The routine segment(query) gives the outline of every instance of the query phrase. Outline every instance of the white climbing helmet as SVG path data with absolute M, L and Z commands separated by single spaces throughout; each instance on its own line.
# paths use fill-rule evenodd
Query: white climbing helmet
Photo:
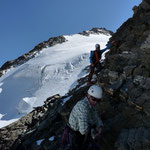
M 96 85 L 92 85 L 89 89 L 88 92 L 88 94 L 98 99 L 101 99 L 102 97 L 102 88 L 101 87 Z
M 95 46 L 96 50 L 98 48 L 100 48 L 100 44 L 96 44 Z

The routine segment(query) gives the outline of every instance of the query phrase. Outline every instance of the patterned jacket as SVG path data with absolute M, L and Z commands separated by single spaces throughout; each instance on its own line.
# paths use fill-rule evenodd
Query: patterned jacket
M 104 126 L 103 125 L 103 123 L 99 116 L 97 111 L 96 111 L 95 107 L 91 106 L 91 105 L 87 98 L 84 99 L 78 102 L 77 103 L 72 110 L 72 111 L 69 118 L 69 124 L 71 128 L 75 131 L 79 131 L 82 135 L 86 134 L 90 126 L 96 125 L 96 127 Z

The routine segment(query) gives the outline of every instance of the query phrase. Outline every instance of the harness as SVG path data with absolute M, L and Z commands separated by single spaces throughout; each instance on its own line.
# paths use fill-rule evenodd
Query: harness
M 94 54 L 93 59 L 92 57 L 93 62 L 95 65 L 98 64 L 101 58 L 102 53 L 101 53 L 100 49 L 99 51 L 94 50 L 96 51 L 92 51 Z
M 101 58 L 101 55 L 99 58 L 97 51 L 95 49 L 95 53 L 96 61 L 95 63 L 99 62 Z

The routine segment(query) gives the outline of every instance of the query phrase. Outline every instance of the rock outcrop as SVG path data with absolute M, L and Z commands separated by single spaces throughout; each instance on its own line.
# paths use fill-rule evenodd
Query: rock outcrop
M 104 63 L 104 68 L 98 73 L 97 80 L 97 84 L 102 86 L 104 91 L 103 100 L 99 107 L 101 113 L 101 117 L 104 123 L 104 131 L 103 138 L 99 142 L 102 150 L 150 150 L 150 64 L 150 4 L 149 0 L 143 0 L 141 4 L 133 8 L 134 13 L 133 17 L 126 21 L 117 31 L 110 40 L 110 42 L 114 40 L 116 41 L 116 45 L 112 46 L 109 53 L 107 53 L 105 62 Z M 71 110 L 78 100 L 80 100 L 85 97 L 88 87 L 84 85 L 87 81 L 87 77 L 78 80 L 79 85 L 66 96 L 62 97 L 58 95 L 47 99 L 44 106 L 36 108 L 29 114 L 18 121 L 4 128 L 0 129 L 0 149 L 7 150 L 7 149 L 22 150 L 26 150 L 30 149 L 35 150 L 44 150 L 59 149 L 62 132 Z
M 104 28 L 92 28 L 91 30 L 87 31 L 80 32 L 79 34 L 86 36 L 89 36 L 91 34 L 100 34 L 109 35 L 113 35 L 113 32 Z

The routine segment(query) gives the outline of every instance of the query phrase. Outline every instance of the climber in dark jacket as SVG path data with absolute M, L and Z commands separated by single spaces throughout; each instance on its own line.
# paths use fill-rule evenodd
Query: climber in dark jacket
M 88 84 L 92 83 L 91 82 L 92 77 L 94 73 L 95 68 L 98 70 L 96 71 L 100 71 L 102 68 L 100 61 L 102 54 L 103 53 L 108 49 L 109 49 L 114 42 L 114 41 L 108 45 L 105 49 L 100 50 L 100 45 L 98 44 L 95 45 L 96 50 L 92 51 L 91 50 L 90 59 L 90 63 L 91 63 L 90 67 L 90 71 L 88 80 Z

